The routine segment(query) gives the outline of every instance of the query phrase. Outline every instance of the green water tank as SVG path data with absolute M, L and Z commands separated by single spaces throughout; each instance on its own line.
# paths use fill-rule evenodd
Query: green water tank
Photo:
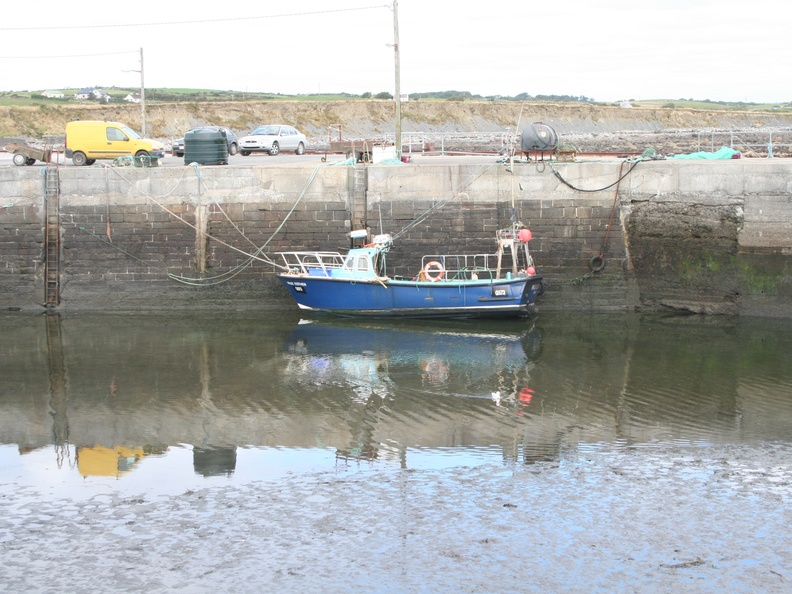
M 184 158 L 185 166 L 192 163 L 205 164 L 228 164 L 228 149 L 226 136 L 224 131 L 208 128 L 199 128 L 187 132 L 184 137 Z

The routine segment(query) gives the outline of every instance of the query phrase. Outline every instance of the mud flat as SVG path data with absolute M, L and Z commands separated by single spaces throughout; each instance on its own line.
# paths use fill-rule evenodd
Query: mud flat
M 6 591 L 51 592 L 218 592 L 306 592 L 552 592 L 789 592 L 792 562 L 788 539 L 792 526 L 792 476 L 790 444 L 742 446 L 669 444 L 636 448 L 594 447 L 561 453 L 557 459 L 513 466 L 491 465 L 433 470 L 409 470 L 368 463 L 351 464 L 326 472 L 290 475 L 283 479 L 153 496 L 115 490 L 66 499 L 49 489 L 35 490 L 10 483 L 0 486 L 0 538 L 4 558 L 0 578 Z

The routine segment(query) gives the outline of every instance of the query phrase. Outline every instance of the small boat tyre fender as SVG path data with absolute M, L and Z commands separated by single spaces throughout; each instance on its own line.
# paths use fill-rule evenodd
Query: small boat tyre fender
M 589 267 L 592 272 L 598 272 L 604 269 L 605 265 L 604 258 L 600 255 L 591 258 L 589 262 Z
M 433 282 L 439 281 L 444 277 L 445 270 L 441 263 L 437 261 L 430 261 L 424 267 L 423 271 L 427 279 Z

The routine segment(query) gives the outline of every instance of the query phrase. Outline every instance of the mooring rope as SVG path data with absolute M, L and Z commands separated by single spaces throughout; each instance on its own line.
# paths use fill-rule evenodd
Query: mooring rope
M 118 168 L 104 165 L 107 169 L 111 169 L 130 186 L 135 188 L 138 192 L 175 219 L 192 228 L 195 232 L 247 257 L 247 259 L 230 270 L 213 277 L 191 278 L 169 273 L 161 267 L 146 261 L 140 258 L 72 221 L 63 221 L 78 229 L 91 235 L 121 252 L 151 267 L 163 272 L 171 279 L 181 283 L 204 286 L 214 285 L 229 280 L 251 265 L 255 261 L 261 261 L 283 270 L 288 268 L 276 262 L 266 256 L 262 257 L 262 252 L 277 235 L 288 221 L 303 198 L 322 165 L 318 165 L 313 171 L 297 199 L 281 223 L 264 243 L 260 246 L 256 246 L 229 217 L 216 200 L 210 204 L 215 205 L 237 231 L 256 249 L 254 253 L 249 253 L 203 231 L 162 204 L 159 199 L 169 196 L 178 189 L 185 179 L 188 168 L 184 169 L 181 177 L 172 189 L 162 196 L 156 196 L 141 189 L 125 176 L 121 174 Z M 194 170 L 201 185 L 211 194 L 211 189 L 207 187 L 196 164 L 194 164 Z M 62 218 L 68 216 L 63 213 Z
M 454 189 L 451 196 L 434 204 L 411 222 L 396 233 L 392 235 L 393 239 L 397 239 L 425 220 L 435 212 L 459 196 L 462 190 L 468 187 L 485 173 L 499 163 L 493 163 L 488 165 L 476 174 L 472 174 Z

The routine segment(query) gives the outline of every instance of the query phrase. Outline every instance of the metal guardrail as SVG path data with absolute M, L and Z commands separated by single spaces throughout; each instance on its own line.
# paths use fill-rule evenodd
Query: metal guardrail
M 779 128 L 763 130 L 750 129 L 728 130 L 714 130 L 626 131 L 612 135 L 637 136 L 644 135 L 650 137 L 660 134 L 668 137 L 695 138 L 696 150 L 715 152 L 723 145 L 757 157 L 773 158 L 780 153 L 792 153 L 792 129 Z M 449 146 L 466 146 L 485 145 L 496 146 L 503 150 L 510 146 L 519 146 L 520 141 L 519 134 L 511 129 L 495 132 L 471 133 L 457 133 L 403 132 L 402 137 L 404 154 L 414 153 L 447 155 L 480 154 L 480 152 L 469 151 L 449 150 Z M 394 135 L 383 135 L 380 142 L 392 144 L 395 140 Z M 583 135 L 575 133 L 576 138 Z
M 758 157 L 765 153 L 767 158 L 774 158 L 775 149 L 792 148 L 792 130 L 781 129 L 761 131 L 746 129 L 746 130 L 698 132 L 698 150 L 707 150 L 714 151 L 723 146 L 728 146 L 733 149 L 753 153 Z M 744 139 L 749 135 L 762 137 L 766 134 L 767 141 L 758 142 L 750 142 Z M 702 139 L 705 146 L 707 135 L 709 139 L 709 148 L 702 148 Z

